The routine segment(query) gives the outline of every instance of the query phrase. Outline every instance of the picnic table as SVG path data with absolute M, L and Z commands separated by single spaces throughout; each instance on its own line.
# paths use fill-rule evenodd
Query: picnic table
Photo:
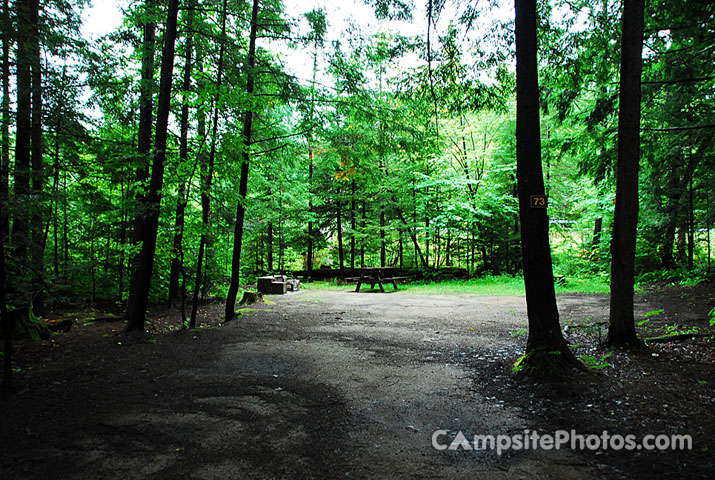
M 408 277 L 396 277 L 395 274 L 396 267 L 370 267 L 368 268 L 360 268 L 355 270 L 360 272 L 360 277 L 357 277 L 357 286 L 355 291 L 359 292 L 362 284 L 371 284 L 371 288 L 372 290 L 377 283 L 381 292 L 385 292 L 383 284 L 387 282 L 391 283 L 396 291 L 397 289 L 397 285 L 396 280 L 400 280 Z

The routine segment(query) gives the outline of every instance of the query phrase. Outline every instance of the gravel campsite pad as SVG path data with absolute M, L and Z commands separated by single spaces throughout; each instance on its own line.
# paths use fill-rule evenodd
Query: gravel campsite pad
M 605 333 L 609 299 L 602 295 L 560 295 L 558 301 L 568 341 L 594 372 L 555 384 L 529 383 L 512 378 L 511 367 L 526 345 L 526 304 L 521 297 L 352 292 L 347 290 L 306 290 L 282 296 L 269 296 L 269 302 L 244 309 L 240 318 L 226 325 L 218 324 L 223 305 L 206 305 L 201 312 L 202 329 L 177 331 L 168 328 L 178 323 L 177 312 L 151 312 L 151 330 L 145 334 L 119 335 L 123 322 L 76 321 L 72 329 L 43 342 L 17 344 L 16 394 L 2 401 L 0 478 L 122 479 L 127 478 L 247 479 L 300 478 L 574 478 L 707 478 L 715 468 L 715 413 L 713 345 L 706 336 L 661 342 L 635 354 L 608 351 L 596 345 Z M 463 434 L 469 443 L 477 435 L 547 435 L 573 430 L 580 435 L 633 434 L 639 441 L 647 434 L 689 434 L 693 440 L 691 450 L 537 449 L 443 448 Z M 707 333 L 707 313 L 715 301 L 712 285 L 689 288 L 657 288 L 636 298 L 637 319 L 650 319 L 639 327 L 642 337 L 694 326 Z

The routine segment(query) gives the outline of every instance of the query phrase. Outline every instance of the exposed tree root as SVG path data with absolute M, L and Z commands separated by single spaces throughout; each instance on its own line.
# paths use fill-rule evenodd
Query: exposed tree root
M 589 372 L 587 368 L 580 362 L 566 346 L 552 350 L 542 349 L 532 349 L 516 361 L 512 371 L 516 376 L 535 380 L 556 381 L 562 380 L 571 376 L 576 372 Z
M 618 338 L 614 338 L 614 336 L 609 333 L 609 334 L 604 343 L 606 347 L 614 349 L 633 350 L 641 350 L 647 347 L 645 343 L 634 334 L 627 336 L 618 336 Z

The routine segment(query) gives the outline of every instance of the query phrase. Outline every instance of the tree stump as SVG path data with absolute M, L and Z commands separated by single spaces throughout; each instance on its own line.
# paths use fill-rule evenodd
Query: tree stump
M 259 303 L 263 303 L 263 294 L 259 292 L 255 292 L 245 291 L 239 305 L 245 305 Z
M 50 335 L 50 331 L 47 325 L 41 320 L 34 315 L 30 307 L 26 306 L 8 311 L 8 318 L 11 325 L 13 338 L 18 339 L 22 338 L 26 336 L 36 341 L 49 339 Z M 0 331 L 0 337 L 2 337 L 2 331 Z

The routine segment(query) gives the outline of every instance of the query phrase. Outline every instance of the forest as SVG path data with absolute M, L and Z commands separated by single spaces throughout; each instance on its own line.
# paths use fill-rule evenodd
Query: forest
M 61 305 L 113 305 L 125 311 L 129 329 L 143 329 L 147 305 L 160 302 L 181 309 L 176 322 L 195 325 L 197 303 L 210 298 L 225 300 L 227 321 L 233 316 L 237 294 L 259 274 L 391 265 L 435 279 L 444 269 L 470 277 L 521 273 L 524 269 L 517 178 L 518 137 L 514 13 L 495 2 L 430 0 L 418 8 L 405 0 L 365 0 L 355 5 L 371 14 L 366 21 L 333 8 L 287 5 L 278 0 L 149 0 L 124 2 L 120 27 L 95 39 L 82 35 L 84 0 L 4 0 L 2 7 L 1 275 L 3 319 L 14 309 L 30 305 L 36 317 Z M 636 161 L 624 202 L 635 208 L 637 225 L 633 272 L 635 282 L 706 278 L 711 270 L 715 185 L 715 5 L 709 2 L 652 0 L 645 5 L 635 123 Z M 608 282 L 610 278 L 619 150 L 619 106 L 623 108 L 622 2 L 611 0 L 551 0 L 537 3 L 536 25 L 538 88 L 530 98 L 534 102 L 554 273 Z M 404 24 L 419 34 L 402 34 Z

